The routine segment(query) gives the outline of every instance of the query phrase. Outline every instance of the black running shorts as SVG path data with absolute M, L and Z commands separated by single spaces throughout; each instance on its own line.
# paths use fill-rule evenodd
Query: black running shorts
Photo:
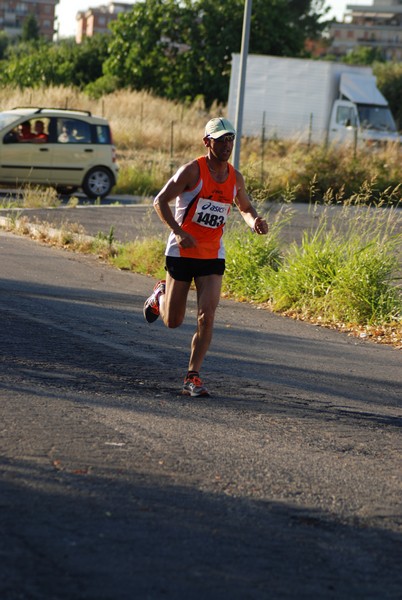
M 174 257 L 166 256 L 166 264 L 165 268 L 169 273 L 172 278 L 178 281 L 185 281 L 189 282 L 198 277 L 212 275 L 223 275 L 225 270 L 225 259 L 197 259 L 181 257 Z

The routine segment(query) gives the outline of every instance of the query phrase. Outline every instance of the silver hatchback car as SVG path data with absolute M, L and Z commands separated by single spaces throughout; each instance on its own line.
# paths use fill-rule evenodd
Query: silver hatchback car
M 0 112 L 0 182 L 16 185 L 33 184 L 53 186 L 61 191 L 74 191 L 80 188 L 90 199 L 103 198 L 108 195 L 117 181 L 118 167 L 110 127 L 106 119 L 94 116 L 89 111 L 31 107 L 22 107 Z

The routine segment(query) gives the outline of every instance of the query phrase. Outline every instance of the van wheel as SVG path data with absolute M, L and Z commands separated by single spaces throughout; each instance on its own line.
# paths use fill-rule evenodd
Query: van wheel
M 83 181 L 82 188 L 87 197 L 93 199 L 106 197 L 110 192 L 114 184 L 114 177 L 108 169 L 101 167 L 95 167 L 88 172 Z

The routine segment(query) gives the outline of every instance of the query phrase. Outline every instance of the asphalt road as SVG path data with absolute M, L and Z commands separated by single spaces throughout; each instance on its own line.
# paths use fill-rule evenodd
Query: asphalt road
M 402 599 L 402 534 L 401 477 L 402 373 L 400 352 L 319 327 L 278 317 L 253 306 L 223 300 L 218 310 L 215 337 L 202 374 L 214 396 L 207 399 L 189 399 L 179 394 L 196 317 L 193 295 L 183 327 L 167 331 L 159 321 L 150 326 L 143 321 L 142 305 L 154 282 L 146 277 L 118 271 L 90 257 L 74 254 L 0 232 L 1 396 L 0 597 L 5 600 L 262 599 L 361 599 Z

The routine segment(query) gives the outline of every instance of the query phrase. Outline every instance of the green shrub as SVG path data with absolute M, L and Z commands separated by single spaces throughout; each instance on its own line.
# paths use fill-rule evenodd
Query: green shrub
M 285 209 L 279 211 L 275 218 L 271 219 L 267 216 L 270 227 L 269 234 L 265 236 L 256 235 L 246 228 L 242 219 L 237 219 L 225 235 L 226 261 L 226 269 L 223 284 L 223 292 L 240 300 L 248 300 L 265 301 L 269 295 L 269 282 L 273 273 L 279 268 L 282 260 L 279 239 L 280 230 L 290 218 L 290 212 Z
M 396 221 L 394 209 L 355 207 L 344 207 L 341 215 L 329 226 L 325 212 L 315 232 L 305 232 L 301 246 L 292 243 L 281 267 L 271 279 L 271 298 L 274 311 L 295 311 L 309 317 L 320 317 L 325 322 L 341 322 L 361 324 L 389 323 L 401 319 L 402 301 L 400 289 L 395 284 L 400 263 L 399 250 L 402 239 L 402 234 L 395 234 Z
M 91 83 L 87 84 L 84 90 L 87 95 L 92 99 L 99 99 L 116 91 L 119 87 L 119 82 L 117 78 L 110 75 L 104 75 L 99 78 Z
M 366 246 L 349 247 L 349 254 L 339 270 L 333 284 L 333 292 L 331 296 L 330 309 L 335 319 L 353 323 L 376 324 L 395 321 L 400 317 L 402 305 L 399 290 L 393 285 L 398 266 L 398 262 L 394 250 L 395 240 L 382 241 L 381 239 L 376 239 Z
M 275 274 L 270 283 L 271 293 L 274 309 L 280 311 L 290 309 L 308 313 L 321 312 L 324 308 L 327 296 L 331 290 L 332 283 L 336 276 L 338 266 L 341 260 L 342 249 L 332 233 L 321 228 L 312 234 L 305 231 L 300 247 L 295 243 L 291 244 L 282 264 L 282 268 Z

